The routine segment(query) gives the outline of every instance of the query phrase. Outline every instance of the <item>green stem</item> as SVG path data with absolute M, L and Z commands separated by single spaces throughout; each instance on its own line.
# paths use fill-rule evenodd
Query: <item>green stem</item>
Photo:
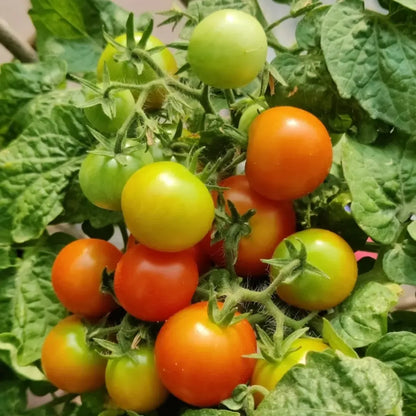
M 288 14 L 279 19 L 267 26 L 265 30 L 266 32 L 266 33 L 271 31 L 273 29 L 278 26 L 285 21 L 290 19 L 293 17 L 289 14 Z
M 121 235 L 123 240 L 124 250 L 126 249 L 128 242 L 128 238 L 129 238 L 127 229 L 125 224 L 123 223 L 119 223 L 121 224 L 118 224 Z
M 56 397 L 52 400 L 37 407 L 32 408 L 30 412 L 35 412 L 47 406 L 54 406 L 58 405 L 62 403 L 70 402 L 71 401 L 79 395 L 75 393 L 68 393 L 61 396 Z
M 203 88 L 202 95 L 200 102 L 204 109 L 205 109 L 206 113 L 214 114 L 216 113 L 215 109 L 214 109 L 210 99 L 210 88 L 209 86 L 205 84 Z

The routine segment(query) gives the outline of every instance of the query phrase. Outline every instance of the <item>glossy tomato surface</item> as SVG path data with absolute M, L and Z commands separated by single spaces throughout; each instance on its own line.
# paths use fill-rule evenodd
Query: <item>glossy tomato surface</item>
M 153 347 L 140 347 L 130 351 L 127 354 L 120 357 L 109 359 L 105 373 L 105 382 L 108 393 L 114 403 L 122 409 L 134 411 L 140 413 L 145 413 L 156 409 L 165 401 L 169 394 L 167 390 L 163 385 L 156 370 Z
M 230 396 L 233 390 L 238 384 L 245 383 L 250 379 L 255 363 L 254 359 L 243 357 L 256 351 L 256 334 L 247 320 L 243 320 L 233 325 L 226 327 L 220 327 L 209 319 L 207 309 L 207 302 L 199 302 L 181 310 L 166 321 L 156 339 L 155 349 L 156 363 L 159 375 L 163 383 L 172 394 L 188 404 L 201 407 L 218 405 L 221 401 Z
M 136 318 L 147 321 L 163 321 L 181 309 L 189 305 L 196 289 L 198 284 L 198 268 L 194 253 L 190 250 L 172 253 L 153 250 L 139 243 L 127 251 L 120 260 L 117 266 L 114 279 L 114 288 L 117 299 L 125 310 Z
M 332 162 L 332 146 L 331 139 L 325 127 L 317 117 L 307 111 L 294 107 L 282 106 L 268 109 L 257 116 L 250 127 L 245 171 L 251 187 L 257 192 L 267 198 L 275 200 L 292 200 L 303 196 L 313 191 L 324 181 L 329 172 Z
M 122 211 L 127 227 L 139 242 L 155 250 L 172 252 L 184 250 L 193 246 L 201 240 L 211 227 L 214 217 L 214 206 L 211 195 L 204 183 L 179 163 L 166 161 L 162 161 L 149 164 L 140 169 L 129 178 L 122 192 Z
M 351 293 L 356 283 L 358 271 L 357 264 L 353 250 L 343 239 L 336 234 L 328 230 L 314 228 L 297 232 L 286 238 L 297 248 L 300 249 L 300 242 L 305 245 L 307 256 L 307 262 L 324 273 L 324 276 L 308 270 L 304 270 L 301 275 L 291 282 L 280 284 L 276 292 L 280 298 L 289 304 L 305 310 L 326 310 L 339 304 Z M 283 259 L 290 257 L 284 241 L 277 246 L 272 258 Z M 271 266 L 271 272 L 275 274 L 275 269 Z
M 87 345 L 86 338 L 86 330 L 80 318 L 75 315 L 72 315 L 63 319 L 50 331 L 46 337 L 42 347 L 41 360 L 42 367 L 48 380 L 58 388 L 71 393 L 81 393 L 97 389 L 104 385 L 105 377 L 106 360 L 100 356 Z
M 106 63 L 111 80 L 134 84 L 145 84 L 158 78 L 158 75 L 145 62 L 143 70 L 139 75 L 136 67 L 133 63 L 126 61 L 117 61 L 115 57 L 119 51 L 111 44 L 107 44 L 101 55 L 97 65 L 97 77 L 101 82 L 103 75 L 104 63 Z M 166 47 L 160 51 L 152 54 L 152 58 L 157 65 L 169 74 L 174 74 L 178 70 L 176 61 L 172 53 Z M 150 94 L 146 102 L 148 108 L 154 109 L 158 108 L 162 105 L 166 92 L 162 89 L 157 89 Z M 165 46 L 163 42 L 152 34 L 147 41 L 146 46 L 146 50 L 158 47 Z M 115 39 L 116 42 L 124 46 L 126 45 L 126 35 L 122 34 Z M 135 32 L 135 40 L 137 44 L 142 37 L 143 32 Z
M 267 53 L 267 39 L 263 28 L 256 18 L 242 11 L 231 9 L 223 9 L 212 13 L 203 19 L 195 28 L 190 38 L 188 52 L 188 60 L 194 73 L 205 83 L 211 86 L 219 88 L 236 88 L 244 86 L 254 80 L 265 64 Z
M 52 282 L 53 288 L 60 302 L 70 311 L 75 314 L 90 318 L 101 317 L 115 308 L 116 304 L 110 294 L 103 293 L 100 289 L 102 278 L 102 274 L 105 269 L 108 272 L 114 271 L 117 263 L 122 256 L 122 252 L 112 244 L 104 240 L 98 239 L 90 239 L 86 238 L 74 241 L 64 247 L 58 254 L 53 264 L 52 271 Z
M 276 247 L 282 240 L 282 239 L 295 232 L 295 213 L 291 202 L 287 201 L 273 201 L 265 198 L 251 189 L 245 175 L 236 175 L 227 178 L 219 183 L 220 187 L 228 188 L 223 192 L 224 200 L 233 202 L 240 216 L 252 208 L 257 212 L 250 218 L 249 223 L 251 229 L 251 233 L 240 240 L 237 259 L 235 269 L 238 275 L 243 276 L 257 276 L 267 274 L 267 265 L 260 260 L 271 258 Z M 223 243 L 219 242 L 209 247 L 210 254 L 216 264 L 220 266 L 225 266 L 224 249 Z M 217 196 L 214 192 L 214 200 Z
M 142 148 L 136 150 L 119 156 L 113 156 L 95 153 L 89 153 L 83 161 L 79 173 L 79 180 L 81 189 L 83 193 L 89 201 L 100 208 L 117 211 L 121 211 L 121 196 L 123 188 L 125 184 L 132 174 L 146 164 L 153 162 L 153 158 L 150 152 Z

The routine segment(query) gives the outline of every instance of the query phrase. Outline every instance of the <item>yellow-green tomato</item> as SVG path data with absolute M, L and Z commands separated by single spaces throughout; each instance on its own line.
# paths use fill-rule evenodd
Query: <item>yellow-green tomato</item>
M 265 64 L 267 53 L 267 39 L 263 27 L 256 18 L 249 14 L 236 9 L 223 9 L 212 13 L 202 20 L 195 28 L 190 39 L 188 51 L 188 61 L 192 69 L 201 81 L 211 86 L 219 88 L 237 88 L 248 84 L 254 80 Z
M 121 196 L 123 188 L 125 184 L 132 174 L 145 165 L 154 161 L 151 153 L 143 148 L 137 150 L 118 157 L 94 153 L 88 154 L 82 163 L 79 173 L 79 180 L 81 189 L 83 193 L 90 202 L 99 207 L 109 210 L 121 211 Z
M 297 364 L 305 364 L 308 351 L 313 351 L 320 352 L 330 347 L 320 339 L 314 338 L 301 338 L 294 341 L 291 347 L 292 351 L 287 354 L 279 363 L 274 363 L 261 359 L 257 361 L 255 367 L 251 381 L 251 385 L 260 385 L 271 391 L 274 389 L 277 384 L 290 368 Z M 258 404 L 263 398 L 261 394 L 255 394 L 255 402 Z
M 149 412 L 159 407 L 165 401 L 169 394 L 167 390 L 160 380 L 156 369 L 153 348 L 149 347 L 139 347 L 123 356 L 115 358 L 109 360 L 106 368 L 105 377 L 105 382 L 108 394 L 116 405 L 125 410 L 129 410 L 141 413 Z
M 99 59 L 97 66 L 97 77 L 101 82 L 103 74 L 104 64 L 106 62 L 111 80 L 134 84 L 142 84 L 147 83 L 158 78 L 158 74 L 145 63 L 143 70 L 139 75 L 136 67 L 132 62 L 126 61 L 116 61 L 115 56 L 119 52 L 111 44 L 107 44 Z M 166 48 L 151 55 L 153 60 L 161 69 L 170 74 L 174 74 L 178 70 L 176 61 L 172 53 Z M 165 90 L 158 89 L 151 93 L 146 101 L 147 107 L 153 109 L 158 108 L 162 105 L 165 95 Z M 147 41 L 146 46 L 146 50 L 166 45 L 156 37 L 151 35 Z M 115 39 L 116 42 L 124 46 L 126 45 L 126 34 L 122 34 Z M 135 40 L 137 44 L 142 37 L 143 32 L 135 32 Z
M 121 206 L 125 222 L 132 235 L 141 243 L 155 250 L 173 252 L 188 249 L 200 241 L 210 229 L 214 218 L 214 205 L 211 195 L 204 183 L 181 164 L 169 161 L 159 161 L 147 165 L 135 172 L 129 179 L 123 189 Z
M 130 90 L 120 90 L 110 93 L 110 97 L 114 102 L 115 113 L 113 117 L 110 117 L 104 113 L 102 106 L 99 104 L 89 107 L 84 108 L 84 113 L 87 119 L 93 128 L 103 133 L 109 133 L 107 134 L 115 133 L 134 110 L 135 102 L 134 98 Z M 91 99 L 98 95 L 91 91 L 90 91 L 86 95 L 86 99 Z

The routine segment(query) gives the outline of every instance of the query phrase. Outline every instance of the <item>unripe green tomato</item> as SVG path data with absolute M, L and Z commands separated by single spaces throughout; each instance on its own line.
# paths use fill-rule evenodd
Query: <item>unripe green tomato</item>
M 145 63 L 142 73 L 138 74 L 136 66 L 132 63 L 127 61 L 121 61 L 117 62 L 113 57 L 119 52 L 111 44 L 107 44 L 101 55 L 97 65 L 97 78 L 101 81 L 103 76 L 104 64 L 106 62 L 111 80 L 125 83 L 136 84 L 145 84 L 160 77 Z M 152 54 L 152 58 L 158 66 L 169 74 L 174 74 L 177 70 L 177 63 L 172 53 L 166 48 L 156 53 Z M 147 108 L 152 109 L 160 108 L 165 98 L 166 91 L 162 89 L 157 89 L 149 94 L 146 104 Z M 146 50 L 165 45 L 165 44 L 152 34 L 147 41 L 146 46 Z M 122 34 L 115 39 L 116 42 L 124 46 L 126 45 L 126 34 Z M 143 34 L 142 32 L 135 32 L 135 43 L 139 42 Z M 136 95 L 139 93 L 134 91 L 132 92 Z
M 101 105 L 99 104 L 89 107 L 84 108 L 84 113 L 87 119 L 93 128 L 103 133 L 111 134 L 117 131 L 134 110 L 135 102 L 134 98 L 130 90 L 118 90 L 111 93 L 111 97 L 115 102 L 115 114 L 113 118 L 111 118 L 105 114 Z M 95 95 L 91 90 L 87 94 L 87 99 L 92 99 Z
M 254 120 L 261 112 L 265 110 L 265 108 L 261 105 L 257 103 L 254 103 L 246 108 L 243 112 L 240 118 L 238 125 L 238 129 L 244 133 L 248 133 L 251 124 Z
M 79 173 L 79 180 L 81 189 L 86 198 L 92 203 L 97 206 L 108 210 L 121 211 L 121 196 L 123 188 L 129 178 L 139 169 L 145 165 L 154 162 L 151 153 L 140 147 L 138 150 L 128 154 L 122 155 L 121 161 L 112 156 L 93 153 L 88 154 L 82 163 Z
M 131 351 L 126 355 L 109 360 L 106 368 L 105 377 L 106 387 L 109 395 L 116 405 L 125 410 L 131 410 L 142 414 L 149 412 L 159 407 L 166 399 L 169 393 L 160 380 L 156 368 L 153 349 L 149 347 L 141 347 Z
M 231 9 L 223 9 L 210 14 L 199 23 L 195 28 L 190 39 L 188 50 L 188 61 L 194 73 L 206 84 L 214 87 L 227 89 L 245 86 L 255 79 L 265 64 L 267 55 L 267 39 L 263 28 L 256 18 L 242 11 Z

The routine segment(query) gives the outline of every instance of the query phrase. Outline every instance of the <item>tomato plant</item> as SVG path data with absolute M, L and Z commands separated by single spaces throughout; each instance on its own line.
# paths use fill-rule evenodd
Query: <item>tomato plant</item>
M 283 358 L 282 360 L 275 362 L 268 361 L 264 359 L 259 359 L 256 363 L 251 380 L 251 385 L 261 385 L 270 391 L 274 389 L 277 384 L 290 368 L 298 364 L 305 364 L 308 352 L 313 351 L 321 352 L 327 349 L 330 347 L 320 339 L 314 338 L 299 338 L 293 342 L 289 351 Z M 261 394 L 256 394 L 255 399 L 258 404 L 262 398 Z
M 246 133 L 248 133 L 250 127 L 255 118 L 262 112 L 266 109 L 260 104 L 256 103 L 254 103 L 247 107 L 242 113 L 240 117 L 238 125 L 238 129 Z
M 153 250 L 139 243 L 127 251 L 117 265 L 114 281 L 114 288 L 117 299 L 126 311 L 137 318 L 147 321 L 161 321 L 165 320 L 179 310 L 189 305 L 198 284 L 198 268 L 194 254 L 191 250 L 172 253 Z
M 43 343 L 41 357 L 41 364 L 48 380 L 57 387 L 65 391 L 73 393 L 81 393 L 94 390 L 104 385 L 105 377 L 106 359 L 103 358 L 90 348 L 86 340 L 86 330 L 80 318 L 75 315 L 71 315 L 60 321 L 48 334 Z
M 291 203 L 287 201 L 273 201 L 265 198 L 253 191 L 250 187 L 246 175 L 235 175 L 227 178 L 218 184 L 222 187 L 227 188 L 223 193 L 224 199 L 233 203 L 240 215 L 242 215 L 250 209 L 255 209 L 256 213 L 249 219 L 249 224 L 251 231 L 248 236 L 243 236 L 239 242 L 237 260 L 234 268 L 239 276 L 256 276 L 266 274 L 267 269 L 267 265 L 260 260 L 267 259 L 271 257 L 276 247 L 282 239 L 295 232 L 295 213 Z M 208 250 L 215 263 L 222 266 L 225 265 L 223 241 L 210 245 Z M 216 199 L 216 193 L 213 198 Z
M 269 199 L 282 200 L 292 200 L 303 196 L 311 192 L 321 184 L 329 173 L 332 161 L 332 148 L 331 139 L 325 127 L 319 119 L 309 112 L 295 107 L 283 106 L 270 108 L 257 116 L 250 127 L 245 171 L 251 187 L 257 192 Z
M 180 251 L 191 247 L 201 240 L 210 228 L 214 217 L 214 205 L 210 193 L 203 183 L 183 166 L 178 163 L 161 161 L 147 165 L 136 172 L 129 178 L 122 192 L 122 211 L 127 227 L 139 242 L 151 248 L 161 251 Z
M 87 119 L 93 128 L 103 133 L 114 133 L 122 126 L 124 122 L 131 114 L 134 110 L 135 102 L 134 98 L 131 92 L 127 90 L 119 90 L 111 92 L 109 98 L 113 102 L 114 108 L 114 117 L 109 117 L 104 111 L 100 103 L 98 104 L 84 108 L 84 112 Z M 93 99 L 97 95 L 90 91 L 86 95 L 88 100 Z
M 178 312 L 167 320 L 158 334 L 156 340 L 155 349 L 156 365 L 162 382 L 172 394 L 187 403 L 196 406 L 213 406 L 218 404 L 224 399 L 230 396 L 233 390 L 238 384 L 247 382 L 251 376 L 255 363 L 253 359 L 243 357 L 256 351 L 256 338 L 255 333 L 248 321 L 244 320 L 229 326 L 221 327 L 209 319 L 207 308 L 207 302 L 197 302 Z
M 236 88 L 244 86 L 254 80 L 265 64 L 267 52 L 267 39 L 263 28 L 253 16 L 241 11 L 230 9 L 225 9 L 211 13 L 196 26 L 190 39 L 187 57 L 193 71 L 206 84 L 219 88 Z
M 141 147 L 134 151 L 128 152 L 128 147 L 126 154 L 112 156 L 93 152 L 88 154 L 83 161 L 79 173 L 79 179 L 81 190 L 88 200 L 95 205 L 101 208 L 118 211 L 121 210 L 121 196 L 124 185 L 133 173 L 146 164 L 153 162 L 153 158 L 150 152 Z M 131 141 L 127 144 L 134 145 Z
M 110 76 L 112 80 L 124 82 L 128 84 L 144 84 L 158 78 L 158 75 L 145 63 L 141 73 L 139 73 L 136 67 L 132 62 L 126 61 L 118 61 L 116 58 L 118 50 L 113 45 L 108 44 L 103 51 L 97 65 L 97 76 L 99 80 L 102 80 L 104 68 L 104 63 L 106 63 Z M 173 74 L 178 70 L 176 61 L 172 53 L 166 47 L 161 50 L 152 54 L 152 58 L 157 65 L 163 70 L 169 74 Z M 165 90 L 158 88 L 150 93 L 145 103 L 149 109 L 157 109 L 162 105 L 165 95 Z M 152 34 L 146 42 L 146 50 L 165 46 L 163 42 Z M 123 34 L 115 38 L 115 42 L 126 47 L 126 35 Z M 136 32 L 134 37 L 137 44 L 142 37 L 143 32 Z
M 52 280 L 53 288 L 60 302 L 71 312 L 82 316 L 92 318 L 102 316 L 115 308 L 116 304 L 110 295 L 100 291 L 103 270 L 109 272 L 114 271 L 117 263 L 120 259 L 122 255 L 121 251 L 112 244 L 104 240 L 98 239 L 79 239 L 68 244 L 58 253 L 52 267 Z
M 165 401 L 168 396 L 168 392 L 161 382 L 156 369 L 153 348 L 148 346 L 139 346 L 138 348 L 131 350 L 123 356 L 111 358 L 108 361 L 105 372 L 105 384 L 109 395 L 116 405 L 125 410 L 129 410 L 141 413 L 149 412 L 156 409 Z
M 322 229 L 306 229 L 291 235 L 286 239 L 299 248 L 302 243 L 306 248 L 307 257 L 306 261 L 316 268 L 322 271 L 324 275 L 315 272 L 306 268 L 299 276 L 289 283 L 284 282 L 277 288 L 277 293 L 280 298 L 289 304 L 306 310 L 323 310 L 331 308 L 339 304 L 350 294 L 354 287 L 357 279 L 357 264 L 353 250 L 341 237 L 331 231 Z M 281 259 L 289 257 L 289 252 L 284 241 L 277 246 L 272 258 Z M 272 266 L 271 273 L 273 274 L 275 270 Z

